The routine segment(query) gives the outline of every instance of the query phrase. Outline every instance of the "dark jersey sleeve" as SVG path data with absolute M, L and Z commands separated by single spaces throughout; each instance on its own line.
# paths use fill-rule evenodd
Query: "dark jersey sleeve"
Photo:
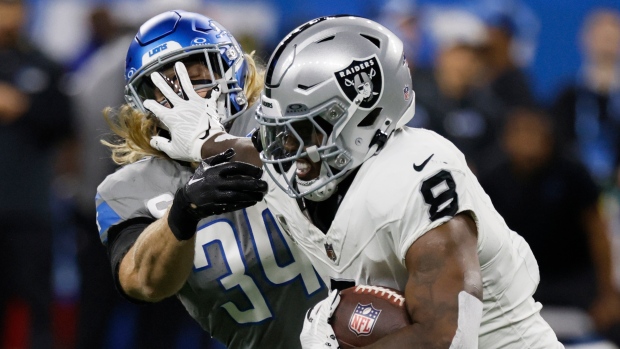
M 137 303 L 141 304 L 146 302 L 128 296 L 124 291 L 120 283 L 119 274 L 120 265 L 122 260 L 141 234 L 154 220 L 149 218 L 135 218 L 123 222 L 110 228 L 108 232 L 108 239 L 107 250 L 111 266 L 115 286 L 118 292 L 126 299 L 133 303 Z

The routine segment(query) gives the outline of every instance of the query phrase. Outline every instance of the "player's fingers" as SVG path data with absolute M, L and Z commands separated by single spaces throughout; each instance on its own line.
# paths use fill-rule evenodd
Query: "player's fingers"
M 242 162 L 235 161 L 231 162 L 220 164 L 220 176 L 225 177 L 244 176 L 248 176 L 256 179 L 260 179 L 262 177 L 263 171 L 261 167 L 258 167 L 251 164 Z
M 243 195 L 245 196 L 238 196 L 235 201 L 228 202 L 226 203 L 221 203 L 223 204 L 230 209 L 229 212 L 232 211 L 240 209 L 249 207 L 255 205 L 257 202 L 262 200 L 262 198 L 257 199 L 251 198 L 247 196 Z
M 177 104 L 183 100 L 178 96 L 166 82 L 159 72 L 153 72 L 150 76 L 152 81 L 155 85 L 160 91 L 173 105 Z
M 164 112 L 167 108 L 163 106 L 156 101 L 151 99 L 146 99 L 143 104 L 146 109 L 150 111 L 158 117 L 158 119 L 162 120 L 166 117 Z
M 210 166 L 216 166 L 216 165 L 230 161 L 234 156 L 236 151 L 232 148 L 228 148 L 226 151 L 204 159 L 204 162 Z
M 174 66 L 175 72 L 180 82 L 182 91 L 183 91 L 189 100 L 203 100 L 195 91 L 192 83 L 185 66 L 182 62 L 178 61 L 180 62 L 176 62 Z
M 163 125 L 170 129 L 169 124 L 174 122 L 175 114 L 165 112 L 170 110 L 163 106 L 154 100 L 146 100 L 143 104 L 146 109 L 152 112 Z
M 162 151 L 166 153 L 170 150 L 171 144 L 169 139 L 159 136 L 153 136 L 150 141 L 150 145 L 154 148 L 160 151 Z
M 320 310 L 322 303 L 320 302 L 309 308 L 306 314 L 306 322 L 310 324 L 314 323 L 317 321 L 318 313 Z
M 328 318 L 332 318 L 331 317 L 338 306 L 341 298 L 340 296 L 340 292 L 336 289 L 331 291 L 328 300 L 330 303 L 329 314 Z
M 238 178 L 234 178 L 226 181 L 219 186 L 219 189 L 225 192 L 242 193 L 239 195 L 243 195 L 243 193 L 247 193 L 247 195 L 251 195 L 251 199 L 256 199 L 260 201 L 265 194 L 266 194 L 268 190 L 268 186 L 267 182 L 259 179 Z
M 219 85 L 217 85 L 211 89 L 210 93 L 207 98 L 207 105 L 213 109 L 217 109 L 217 103 L 216 103 L 218 99 L 221 94 L 221 89 Z
M 300 334 L 300 340 L 304 341 L 315 336 L 316 334 L 316 328 L 315 323 L 316 325 L 315 309 L 319 306 L 317 304 L 307 310 L 304 320 L 302 330 Z

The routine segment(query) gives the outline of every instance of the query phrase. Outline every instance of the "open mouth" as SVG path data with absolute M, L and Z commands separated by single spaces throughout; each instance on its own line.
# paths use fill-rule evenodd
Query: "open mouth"
M 310 173 L 312 169 L 312 165 L 308 160 L 304 159 L 297 159 L 295 163 L 296 167 L 296 173 L 297 177 L 303 180 L 308 180 L 313 178 L 308 178 Z
M 303 158 L 295 160 L 296 171 L 296 175 L 299 180 L 306 181 L 311 181 L 316 179 L 320 176 L 321 170 L 322 162 L 313 162 L 307 158 Z

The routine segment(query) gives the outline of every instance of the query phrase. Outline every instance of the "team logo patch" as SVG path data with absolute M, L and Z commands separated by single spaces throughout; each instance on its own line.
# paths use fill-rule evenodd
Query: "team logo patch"
M 381 310 L 374 308 L 372 304 L 363 305 L 358 303 L 350 319 L 349 324 L 349 329 L 358 336 L 366 336 L 370 335 L 379 316 L 381 312 Z
M 383 85 L 383 77 L 381 65 L 374 54 L 372 57 L 360 60 L 354 60 L 350 65 L 343 69 L 334 73 L 341 89 L 348 99 L 353 102 L 359 96 L 361 100 L 358 107 L 367 109 L 372 108 L 377 102 L 381 96 Z

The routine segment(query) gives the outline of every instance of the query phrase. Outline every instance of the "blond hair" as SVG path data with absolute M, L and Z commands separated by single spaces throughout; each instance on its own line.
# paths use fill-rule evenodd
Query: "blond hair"
M 146 114 L 138 110 L 131 108 L 129 105 L 125 104 L 116 110 L 109 107 L 104 109 L 103 114 L 111 130 L 114 134 L 111 140 L 101 140 L 101 143 L 110 148 L 112 153 L 111 157 L 116 164 L 123 165 L 135 162 L 146 156 L 168 157 L 166 154 L 154 148 L 150 145 L 150 139 L 157 134 L 157 119 L 151 114 Z M 263 87 L 263 82 L 264 70 L 259 67 L 254 57 L 254 52 L 244 55 L 247 69 L 244 91 L 248 101 L 247 106 L 251 105 L 258 100 Z

